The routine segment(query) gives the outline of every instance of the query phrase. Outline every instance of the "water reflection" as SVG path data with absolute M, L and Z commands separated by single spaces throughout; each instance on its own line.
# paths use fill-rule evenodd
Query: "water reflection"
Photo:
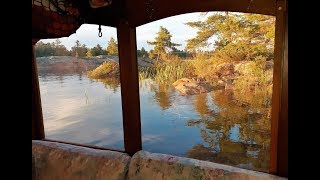
M 161 84 L 160 83 L 158 84 L 150 83 L 151 92 L 152 90 L 155 93 L 154 96 L 155 99 L 157 103 L 158 103 L 162 110 L 169 109 L 167 108 L 171 107 L 172 101 L 170 96 L 171 92 L 170 92 L 171 90 L 169 85 Z
M 198 112 L 201 117 L 205 117 L 205 116 L 210 114 L 211 110 L 210 112 L 208 105 L 207 104 L 207 94 L 203 93 L 205 94 L 201 94 L 195 95 L 195 99 L 194 103 L 195 111 Z
M 192 96 L 180 96 L 174 93 L 174 89 L 167 85 L 159 84 L 152 82 L 149 85 L 151 90 L 154 94 L 154 102 L 164 111 L 174 111 L 175 103 L 180 107 L 187 104 L 193 106 L 193 112 L 199 116 L 192 116 L 197 117 L 190 120 L 185 119 L 185 126 L 192 127 L 196 127 L 201 136 L 202 142 L 195 144 L 187 150 L 185 156 L 198 159 L 227 164 L 250 169 L 254 169 L 262 171 L 267 171 L 269 162 L 270 134 L 270 120 L 269 113 L 271 109 L 271 104 L 267 107 L 260 102 L 261 94 L 246 95 L 247 102 L 239 101 L 236 93 L 231 90 L 216 90 L 209 93 L 205 93 Z M 176 113 L 180 115 L 180 117 L 187 113 L 183 110 Z M 187 141 L 194 137 L 191 136 L 183 141 Z M 181 99 L 186 99 L 181 105 Z M 147 120 L 142 118 L 142 122 Z M 161 118 L 155 118 L 161 121 Z M 142 114 L 145 112 L 142 109 Z M 259 101 L 260 103 L 254 103 Z M 154 143 L 152 146 L 156 146 Z
M 207 117 L 209 110 L 206 104 L 206 95 L 197 96 L 195 104 L 195 109 L 202 118 L 195 120 L 190 120 L 186 123 L 190 126 L 196 126 L 201 134 L 201 136 L 205 143 L 194 145 L 191 149 L 187 151 L 187 156 L 193 158 L 238 166 L 240 167 L 254 169 L 264 171 L 268 170 L 270 139 L 270 120 L 267 113 L 250 112 L 249 110 L 254 108 L 249 104 L 246 105 L 240 104 L 235 99 L 233 91 L 218 90 L 212 92 L 211 96 L 216 105 L 219 107 L 220 111 Z M 262 112 L 268 112 L 270 107 L 268 107 Z
M 166 153 L 183 156 L 246 168 L 267 171 L 269 162 L 270 135 L 270 116 L 271 104 L 269 99 L 265 98 L 266 94 L 258 92 L 252 95 L 237 92 L 230 90 L 217 90 L 207 93 L 190 96 L 181 96 L 171 85 L 158 84 L 150 80 L 140 81 L 140 93 L 143 149 L 152 152 Z M 123 147 L 122 120 L 120 82 L 118 78 L 112 78 L 96 80 L 90 79 L 85 75 L 73 74 L 75 75 L 49 76 L 39 76 L 44 115 L 46 136 L 50 138 L 119 149 Z
M 117 93 L 118 88 L 119 90 L 120 84 L 120 79 L 118 78 L 106 78 L 102 79 L 98 79 L 97 81 L 102 82 L 105 86 L 108 89 L 112 89 L 114 93 Z
M 45 134 L 47 138 L 66 141 L 112 148 L 117 149 L 124 149 L 123 140 L 122 117 L 121 104 L 121 98 L 119 89 L 114 86 L 104 86 L 103 83 L 88 79 L 86 75 L 72 74 L 74 75 L 64 74 L 60 75 L 54 74 L 39 74 L 39 80 L 44 120 Z

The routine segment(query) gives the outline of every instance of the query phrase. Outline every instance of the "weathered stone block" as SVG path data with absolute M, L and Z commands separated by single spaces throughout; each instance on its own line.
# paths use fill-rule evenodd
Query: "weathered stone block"
M 151 153 L 144 151 L 138 151 L 132 158 L 129 166 L 128 179 L 131 180 L 194 180 L 214 180 L 218 179 L 231 180 L 276 180 L 287 179 L 264 173 L 258 172 L 234 167 L 215 163 L 188 158 L 179 157 L 170 155 L 155 153 Z
M 126 176 L 130 159 L 130 156 L 124 153 L 104 150 L 100 150 L 77 146 L 60 143 L 34 140 L 32 142 L 32 153 L 34 170 L 33 171 L 35 179 L 40 180 L 61 180 L 59 179 L 68 180 L 74 179 L 81 180 L 103 180 L 101 179 L 119 180 L 126 179 Z

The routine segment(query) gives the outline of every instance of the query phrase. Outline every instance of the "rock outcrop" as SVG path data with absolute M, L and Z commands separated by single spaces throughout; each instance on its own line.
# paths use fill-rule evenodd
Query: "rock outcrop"
M 213 88 L 210 84 L 205 82 L 197 81 L 187 78 L 182 78 L 173 83 L 173 85 L 181 94 L 182 95 L 191 95 L 203 93 L 207 93 L 213 90 Z

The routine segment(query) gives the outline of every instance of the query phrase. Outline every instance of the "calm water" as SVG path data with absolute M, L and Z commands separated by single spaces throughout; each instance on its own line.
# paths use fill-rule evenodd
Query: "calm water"
M 247 107 L 236 106 L 230 99 L 233 93 L 222 90 L 191 96 L 182 96 L 172 87 L 157 84 L 149 80 L 145 80 L 140 83 L 141 116 L 143 149 L 148 151 L 171 154 L 232 165 L 240 167 L 265 171 L 268 170 L 270 134 L 270 119 L 260 114 L 250 113 Z M 124 149 L 123 139 L 122 114 L 120 88 L 117 83 L 104 82 L 88 79 L 86 75 L 74 74 L 61 76 L 53 75 L 39 75 L 45 131 L 47 138 L 117 149 Z

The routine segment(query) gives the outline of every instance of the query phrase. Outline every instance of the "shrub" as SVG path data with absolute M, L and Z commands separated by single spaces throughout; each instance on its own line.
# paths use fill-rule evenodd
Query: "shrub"
M 245 66 L 240 68 L 241 75 L 234 82 L 234 90 L 236 99 L 240 100 L 240 101 L 248 103 L 255 107 L 255 111 L 269 111 L 264 108 L 271 108 L 272 90 L 272 69 L 268 70 L 264 70 L 262 63 L 266 61 L 262 59 L 258 59 L 255 61 L 251 61 Z
M 105 62 L 95 69 L 91 71 L 87 71 L 89 72 L 87 73 L 89 77 L 95 79 L 112 78 L 118 78 L 120 77 L 120 73 L 119 64 L 114 62 L 109 62 L 107 61 Z

